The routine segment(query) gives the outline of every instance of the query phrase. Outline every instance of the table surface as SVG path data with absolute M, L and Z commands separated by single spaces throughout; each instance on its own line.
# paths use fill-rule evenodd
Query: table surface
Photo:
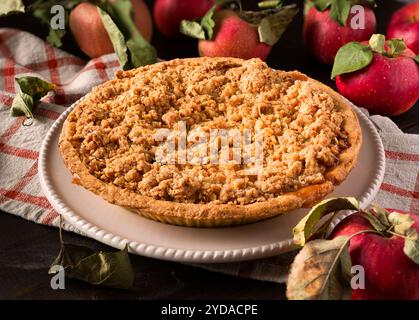
M 47 273 L 48 268 L 59 251 L 58 231 L 54 228 L 34 224 L 12 215 L 0 211 L 0 298 L 21 299 L 183 299 L 284 299 L 285 286 L 281 284 L 251 280 L 210 272 L 182 264 L 157 260 L 139 256 L 131 256 L 136 275 L 135 290 L 127 291 L 94 286 L 73 280 L 66 281 L 66 290 L 51 290 L 50 285 L 50 277 Z M 335 85 L 330 79 L 330 69 L 317 63 L 311 59 L 301 42 L 302 18 L 302 9 L 280 41 L 273 49 L 267 62 L 271 67 L 286 70 L 297 69 L 331 86 Z M 197 56 L 196 42 L 192 39 L 182 39 L 172 40 L 165 38 L 155 30 L 152 42 L 162 59 Z M 0 27 L 12 27 L 30 31 L 42 37 L 46 36 L 47 30 L 30 16 L 9 17 L 0 18 Z M 408 112 L 393 119 L 404 132 L 419 133 L 419 102 Z M 376 12 L 379 32 L 384 33 L 387 22 L 392 12 L 402 4 L 387 0 L 380 1 Z M 67 242 L 88 246 L 95 249 L 108 251 L 112 249 L 96 241 L 66 232 L 63 236 Z M 74 54 L 87 59 L 78 49 L 69 35 L 66 36 L 64 49 Z M 148 5 L 152 7 L 152 1 L 147 1 Z M 302 8 L 302 2 L 298 1 L 300 8 Z

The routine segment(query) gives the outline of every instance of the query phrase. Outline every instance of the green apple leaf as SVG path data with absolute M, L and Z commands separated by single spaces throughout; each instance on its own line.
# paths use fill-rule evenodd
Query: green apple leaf
M 11 115 L 14 117 L 25 115 L 27 119 L 32 119 L 33 117 L 32 109 L 34 104 L 33 98 L 29 95 L 19 91 L 13 100 L 11 110 Z
M 65 271 L 65 276 L 87 282 L 91 284 L 123 289 L 132 289 L 134 280 L 134 272 L 130 260 L 127 248 L 117 252 L 109 253 L 100 251 L 99 253 L 87 247 L 76 245 L 63 243 L 59 254 L 51 266 L 49 273 L 53 273 L 52 267 L 58 265 L 63 267 Z
M 371 211 L 364 211 L 363 213 L 363 217 L 367 219 L 376 231 L 377 231 L 381 233 L 385 232 L 388 228 L 388 226 L 384 225 Z
M 127 45 L 131 61 L 132 67 L 135 68 L 157 62 L 157 53 L 155 48 L 146 40 L 144 38 L 138 30 L 134 21 L 134 11 L 132 5 L 131 0 L 117 0 L 119 1 L 109 2 L 107 9 L 120 30 L 121 30 L 128 45 Z
M 418 265 L 419 265 L 419 237 L 416 231 L 417 230 L 411 230 L 408 234 L 408 238 L 405 239 L 405 242 L 403 250 L 406 256 L 412 260 L 412 261 Z
M 206 39 L 211 40 L 213 36 L 214 31 L 215 23 L 213 19 L 214 12 L 216 8 L 216 5 L 215 5 L 202 17 L 201 24 L 202 28 L 205 32 L 206 36 Z
M 388 217 L 389 220 L 393 227 L 395 233 L 405 239 L 404 247 L 403 250 L 406 256 L 412 260 L 415 263 L 419 265 L 419 236 L 416 230 L 413 226 L 414 222 L 413 218 L 408 214 L 404 214 L 396 212 L 391 212 Z
M 20 0 L 2 0 L 0 3 L 0 16 L 2 15 L 6 15 L 17 12 L 21 12 L 21 13 L 25 12 L 25 8 L 23 2 Z
M 387 52 L 390 57 L 396 57 L 402 53 L 403 53 L 406 48 L 406 46 L 403 40 L 401 39 L 390 39 L 388 42 L 388 50 Z
M 19 77 L 15 79 L 19 86 L 22 92 L 29 95 L 33 98 L 35 103 L 38 101 L 50 91 L 55 91 L 56 87 L 54 84 L 48 82 L 41 79 L 37 77 L 29 76 L 25 76 L 23 77 Z
M 351 293 L 350 282 L 352 265 L 348 249 L 349 237 L 340 236 L 330 240 L 314 240 L 307 243 L 295 258 L 291 266 L 288 278 L 286 294 L 288 299 L 293 300 L 335 300 L 350 299 Z
M 182 20 L 180 26 L 180 32 L 190 37 L 202 40 L 211 40 L 213 36 L 214 32 L 215 22 L 213 19 L 213 17 L 215 10 L 219 4 L 215 4 L 215 5 L 211 7 L 198 23 L 197 21 Z M 220 1 L 220 6 L 222 3 Z
M 60 227 L 59 231 L 60 239 L 60 252 L 52 264 L 48 272 L 50 274 L 55 273 L 55 266 L 62 266 L 65 272 L 65 276 L 87 282 L 94 285 L 101 285 L 114 288 L 125 289 L 132 289 L 134 281 L 134 272 L 131 264 L 127 246 L 122 250 L 115 252 L 109 253 L 101 251 L 97 252 L 87 247 L 83 246 L 65 243 L 62 236 L 62 229 L 61 227 L 62 221 L 60 218 Z
M 369 46 L 365 46 L 357 42 L 350 42 L 339 49 L 337 53 L 335 58 L 331 76 L 332 80 L 337 76 L 342 74 L 349 73 L 363 69 L 371 63 L 373 56 L 373 52 Z
M 416 55 L 414 59 L 418 64 L 419 62 L 419 55 Z
M 405 236 L 407 235 L 408 229 L 409 231 L 414 223 L 414 220 L 408 214 L 404 214 L 397 212 L 391 212 L 388 217 L 389 222 L 392 224 L 395 233 Z
M 129 39 L 126 43 L 128 50 L 132 67 L 134 68 L 145 65 L 150 64 L 155 62 L 155 52 L 151 52 L 147 49 L 154 50 L 149 48 L 144 48 L 141 44 L 133 39 Z M 131 69 L 126 67 L 125 70 L 129 69 Z
M 391 224 L 388 218 L 389 212 L 375 204 L 373 204 L 371 209 L 370 209 L 366 211 L 361 211 L 363 217 L 368 220 L 373 228 L 383 236 L 387 235 L 387 231 L 390 227 L 391 229 Z
M 59 48 L 60 47 L 62 46 L 62 39 L 65 35 L 66 33 L 66 31 L 61 29 L 54 29 L 50 28 L 49 33 L 46 39 L 46 41 L 55 47 Z
M 276 12 L 263 18 L 260 22 L 258 26 L 259 41 L 267 44 L 271 46 L 278 42 L 284 32 L 293 19 L 297 14 L 299 10 L 295 5 L 291 5 L 283 7 Z
M 318 10 L 323 12 L 324 11 L 329 7 L 330 7 L 333 1 L 333 0 L 307 0 L 304 2 L 309 3 L 311 2 Z
M 327 220 L 325 224 L 318 226 L 321 219 L 327 215 L 341 210 L 359 210 L 360 208 L 358 201 L 352 197 L 341 197 L 337 198 L 331 198 L 324 200 L 320 202 L 312 208 L 308 214 L 294 227 L 293 232 L 293 237 L 294 243 L 300 246 L 304 246 L 306 243 L 314 234 L 319 235 L 315 228 L 320 229 L 326 231 L 332 220 L 332 217 Z
M 330 17 L 337 22 L 342 26 L 345 26 L 348 19 L 351 6 L 351 4 L 350 0 L 334 0 L 331 5 Z
M 45 81 L 39 78 L 30 76 L 15 78 L 20 88 L 20 90 L 16 95 L 12 103 L 11 114 L 13 117 L 25 115 L 29 119 L 33 119 L 33 112 L 32 114 L 33 107 L 38 101 L 50 91 L 55 91 L 55 85 Z
M 116 54 L 121 65 L 124 70 L 129 68 L 129 64 L 128 49 L 125 40 L 124 36 L 112 19 L 110 15 L 102 9 L 98 7 L 98 11 L 104 26 L 108 34 Z
M 118 1 L 98 3 L 101 18 L 110 37 L 116 53 L 124 70 L 126 70 L 154 63 L 157 61 L 157 54 L 155 49 L 151 44 L 146 41 L 138 30 L 133 19 L 134 13 L 131 1 L 129 0 L 118 0 Z
M 201 24 L 195 21 L 182 20 L 180 26 L 180 31 L 181 33 L 190 37 L 202 40 L 206 40 L 205 32 Z
M 267 1 L 262 1 L 258 3 L 258 7 L 262 9 L 273 8 L 275 8 L 282 4 L 282 0 L 265 0 Z
M 373 51 L 374 51 L 381 54 L 384 53 L 385 43 L 385 36 L 381 34 L 373 34 L 370 39 L 369 41 L 369 45 Z
M 388 229 L 391 225 L 391 224 L 388 218 L 388 217 L 390 213 L 386 209 L 382 208 L 376 204 L 373 204 L 372 206 L 372 210 L 374 214 L 378 219 L 382 225 L 386 226 Z

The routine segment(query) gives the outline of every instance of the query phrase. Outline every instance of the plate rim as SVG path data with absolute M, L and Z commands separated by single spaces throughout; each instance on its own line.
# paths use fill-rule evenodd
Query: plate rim
M 70 112 L 90 94 L 87 94 L 76 101 L 65 110 L 58 118 L 49 129 L 47 134 L 42 143 L 39 156 L 38 171 L 41 187 L 46 197 L 53 207 L 67 222 L 87 236 L 115 248 L 121 249 L 128 245 L 129 252 L 148 257 L 171 261 L 201 263 L 215 263 L 236 262 L 250 260 L 272 256 L 292 250 L 294 247 L 291 239 L 285 240 L 263 245 L 238 249 L 214 250 L 197 250 L 172 248 L 148 243 L 142 243 L 127 239 L 104 229 L 98 227 L 72 211 L 54 190 L 50 179 L 47 173 L 47 152 L 51 141 L 57 129 L 65 120 Z M 385 171 L 385 156 L 384 147 L 381 139 L 372 121 L 357 107 L 345 98 L 350 104 L 359 118 L 362 118 L 372 135 L 373 140 L 378 152 L 378 161 L 374 180 L 359 201 L 362 208 L 369 205 L 378 192 L 380 186 L 383 180 Z M 332 227 L 336 225 L 352 212 L 343 212 L 332 222 Z

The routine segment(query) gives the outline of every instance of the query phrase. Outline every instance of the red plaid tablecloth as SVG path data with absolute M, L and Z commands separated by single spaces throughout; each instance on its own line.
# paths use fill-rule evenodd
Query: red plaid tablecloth
M 38 158 L 41 143 L 49 128 L 67 106 L 88 92 L 90 88 L 111 78 L 119 65 L 115 55 L 111 54 L 86 62 L 47 44 L 42 40 L 28 33 L 12 29 L 0 29 L 0 209 L 38 223 L 58 227 L 59 217 L 42 193 L 37 176 Z M 386 174 L 378 195 L 375 201 L 385 207 L 390 207 L 419 214 L 419 136 L 405 134 L 388 118 L 377 116 L 369 117 L 377 126 L 386 151 Z M 10 109 L 14 96 L 18 89 L 14 77 L 23 75 L 34 75 L 57 84 L 57 94 L 45 97 L 34 111 L 36 119 L 30 127 L 21 126 L 25 118 L 11 118 Z M 280 282 L 285 281 L 288 265 L 292 258 L 292 254 L 284 254 L 276 257 L 248 262 L 200 266 L 212 270 L 256 279 Z M 67 223 L 64 228 L 74 231 Z

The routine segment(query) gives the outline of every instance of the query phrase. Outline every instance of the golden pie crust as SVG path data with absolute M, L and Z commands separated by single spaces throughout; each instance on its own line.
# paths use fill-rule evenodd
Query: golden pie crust
M 73 176 L 73 183 L 80 185 L 111 203 L 122 206 L 151 219 L 177 225 L 203 227 L 226 226 L 254 222 L 286 213 L 298 208 L 312 205 L 333 191 L 334 186 L 344 181 L 356 163 L 360 151 L 362 136 L 357 117 L 349 103 L 329 87 L 298 72 L 274 71 L 259 59 L 244 60 L 233 58 L 190 58 L 163 62 L 124 72 L 118 71 L 115 79 L 96 87 L 74 108 L 65 121 L 60 138 L 60 150 L 65 164 Z M 179 130 L 179 121 L 184 121 L 189 131 L 199 128 L 206 132 L 217 129 L 238 129 L 235 133 L 257 128 L 263 131 L 263 171 L 258 175 L 244 175 L 243 170 L 248 165 L 237 163 L 216 164 L 208 163 L 165 164 L 156 161 L 156 150 L 162 143 L 154 138 L 158 129 Z M 195 142 L 187 139 L 188 147 Z

